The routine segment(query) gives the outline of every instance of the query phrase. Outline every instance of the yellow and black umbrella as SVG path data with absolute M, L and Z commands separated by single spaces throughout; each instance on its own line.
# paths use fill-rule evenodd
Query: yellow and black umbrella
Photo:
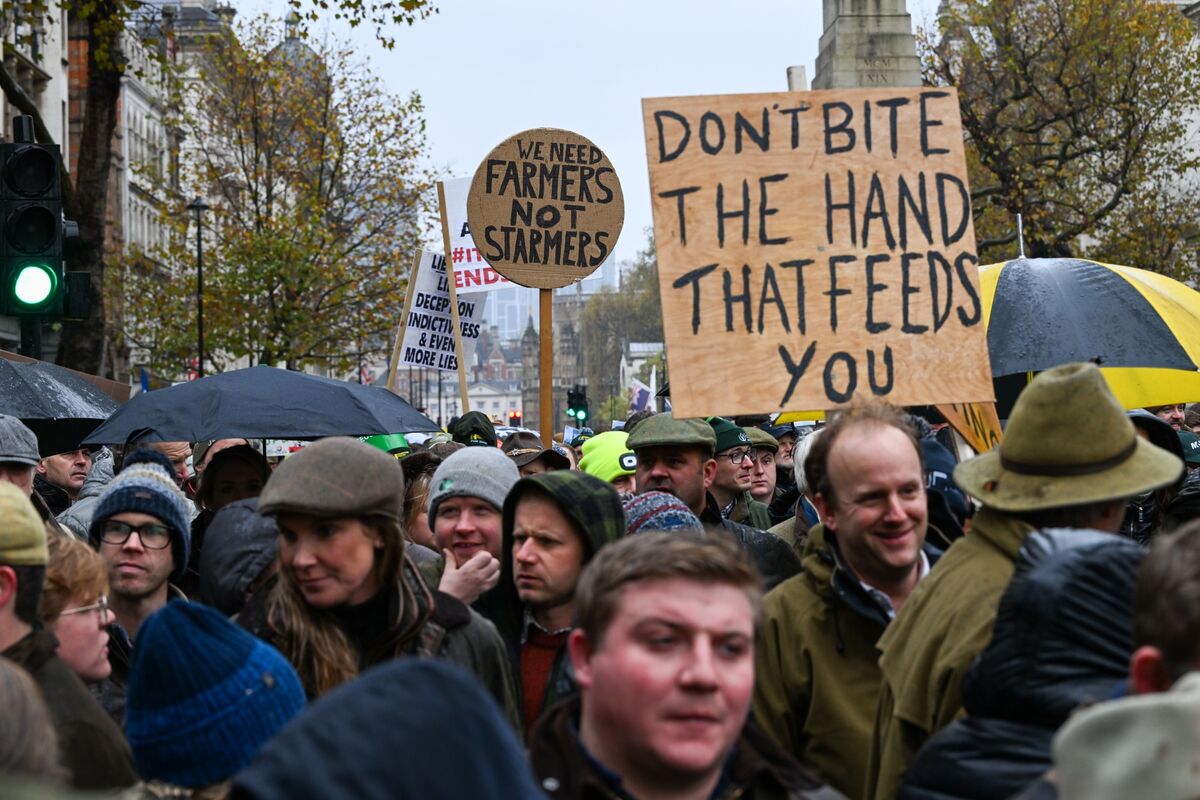
M 1090 360 L 1099 363 L 1112 391 L 1127 409 L 1200 400 L 1200 293 L 1178 281 L 1146 270 L 1077 259 L 1019 259 L 980 268 L 980 287 L 993 376 L 997 382 L 998 399 L 1003 417 L 1004 397 L 1039 371 L 1064 363 Z

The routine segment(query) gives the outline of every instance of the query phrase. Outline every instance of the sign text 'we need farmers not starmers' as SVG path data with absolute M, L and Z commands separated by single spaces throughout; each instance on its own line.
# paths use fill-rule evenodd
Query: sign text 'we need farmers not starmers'
M 901 405 L 992 400 L 992 393 L 957 100 L 953 89 L 855 90 L 646 99 L 643 104 L 665 332 L 675 411 L 682 416 L 833 408 L 870 395 Z

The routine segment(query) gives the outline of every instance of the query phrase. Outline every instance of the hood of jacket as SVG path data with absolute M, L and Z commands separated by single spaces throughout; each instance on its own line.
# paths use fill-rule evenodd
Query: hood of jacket
M 257 514 L 257 497 L 232 502 L 216 512 L 206 530 L 199 558 L 200 587 L 199 592 L 201 601 L 216 608 L 226 615 L 231 616 L 241 610 L 246 601 L 245 592 L 275 559 L 278 551 L 278 528 L 274 518 Z
M 336 688 L 316 702 L 284 728 L 235 779 L 231 797 L 258 800 L 320 800 L 337 797 L 379 800 L 401 797 L 476 798 L 480 800 L 523 800 L 544 797 L 535 785 L 515 733 L 479 680 L 458 666 L 441 659 L 405 658 L 387 662 Z
M 114 467 L 112 453 L 105 447 L 96 454 L 91 467 L 82 485 L 75 503 L 87 498 L 99 497 L 114 477 Z
M 1017 571 L 1001 599 L 990 642 L 965 677 L 963 688 L 964 705 L 969 715 L 1039 724 L 1054 731 L 1082 702 L 1107 700 L 1128 674 L 1129 659 L 1133 651 L 1132 617 L 1135 577 L 1146 550 L 1119 535 L 1082 529 L 1053 529 L 1031 533 L 1017 558 Z
M 532 493 L 548 496 L 584 538 L 584 565 L 592 559 L 599 548 L 624 536 L 627 529 L 621 497 L 611 485 L 580 471 L 558 470 L 526 477 L 516 482 L 505 498 L 502 514 L 501 579 L 495 590 L 489 593 L 491 601 L 497 604 L 497 613 L 491 616 L 507 639 L 513 634 L 512 625 L 518 624 L 520 603 L 515 587 L 512 555 L 515 510 L 519 500 Z

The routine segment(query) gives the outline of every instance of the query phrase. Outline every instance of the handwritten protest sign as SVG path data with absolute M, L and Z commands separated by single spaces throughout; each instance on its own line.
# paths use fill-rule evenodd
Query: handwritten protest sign
M 958 432 L 977 453 L 985 453 L 999 443 L 1002 437 L 1002 431 L 995 403 L 972 403 L 970 404 L 944 404 L 936 407 L 954 430 Z
M 540 128 L 516 134 L 493 149 L 476 170 L 467 199 L 469 226 L 476 245 L 491 268 L 520 285 L 548 289 L 565 286 L 587 277 L 605 261 L 615 245 L 623 225 L 624 205 L 620 183 L 608 157 L 587 138 L 566 130 Z
M 404 336 L 400 350 L 400 363 L 446 371 L 457 371 L 458 365 L 453 334 L 454 330 L 446 272 L 446 261 L 442 255 L 422 249 L 414 277 L 413 295 L 405 322 Z M 458 298 L 462 347 L 468 364 L 480 335 L 483 306 L 482 297 L 464 296 Z
M 955 90 L 913 88 L 645 99 L 643 105 L 665 333 L 671 374 L 675 412 L 684 416 L 834 408 L 871 395 L 900 405 L 989 401 L 993 396 L 981 307 L 960 120 Z
M 447 227 L 446 233 L 455 277 L 455 288 L 458 293 L 473 293 L 488 292 L 513 286 L 512 282 L 489 266 L 480 253 L 471 235 L 467 210 L 467 201 L 472 178 L 458 178 L 443 182 L 446 207 L 443 212 Z

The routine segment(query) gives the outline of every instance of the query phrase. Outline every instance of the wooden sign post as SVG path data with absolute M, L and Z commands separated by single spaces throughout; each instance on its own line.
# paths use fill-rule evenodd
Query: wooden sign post
M 475 173 L 468 198 L 468 222 L 477 249 L 492 268 L 516 284 L 539 289 L 540 358 L 539 371 L 540 434 L 547 445 L 554 435 L 552 317 L 553 290 L 585 279 L 609 257 L 623 227 L 624 205 L 620 182 L 606 154 L 580 134 L 558 129 L 541 128 L 525 131 L 508 138 L 489 153 Z
M 673 386 L 672 405 L 679 416 L 772 412 L 789 409 L 832 409 L 865 397 L 877 397 L 901 406 L 993 400 L 958 105 L 954 89 L 895 88 L 647 99 L 643 106 L 665 334 Z
M 393 394 L 399 394 L 396 383 L 398 375 L 398 368 L 403 339 L 412 305 L 421 259 L 421 252 L 419 249 L 414 255 L 409 275 L 403 312 L 398 326 L 394 348 L 390 358 L 386 386 Z
M 458 302 L 452 268 L 448 259 L 447 265 L 448 287 L 456 352 L 462 355 L 463 351 L 461 336 L 461 323 L 459 316 Z M 448 213 L 443 182 L 439 181 L 437 186 L 441 225 L 443 234 L 443 243 L 444 251 L 448 257 L 451 252 L 450 245 L 451 238 L 448 221 Z M 465 358 L 460 357 L 457 361 L 457 370 L 461 405 L 460 416 L 470 411 L 466 374 Z

